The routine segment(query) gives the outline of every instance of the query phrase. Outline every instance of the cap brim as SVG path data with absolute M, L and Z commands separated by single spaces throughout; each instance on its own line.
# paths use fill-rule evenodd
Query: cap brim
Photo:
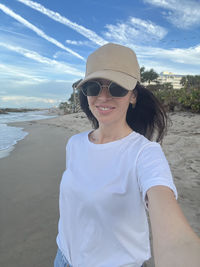
M 109 80 L 116 83 L 124 88 L 128 90 L 133 90 L 135 87 L 137 83 L 137 79 L 131 76 L 124 73 L 110 70 L 103 70 L 95 72 L 86 76 L 77 86 L 77 88 L 80 88 L 83 84 L 89 80 L 94 79 L 104 79 Z

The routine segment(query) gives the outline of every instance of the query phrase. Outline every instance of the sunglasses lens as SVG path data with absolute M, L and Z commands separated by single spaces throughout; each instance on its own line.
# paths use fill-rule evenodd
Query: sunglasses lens
M 125 96 L 128 92 L 129 91 L 124 88 L 114 83 L 111 83 L 110 87 L 109 88 L 110 94 L 114 97 L 121 97 Z
M 91 81 L 84 83 L 82 87 L 82 91 L 84 95 L 89 96 L 97 96 L 99 93 L 101 89 L 99 84 L 95 82 Z

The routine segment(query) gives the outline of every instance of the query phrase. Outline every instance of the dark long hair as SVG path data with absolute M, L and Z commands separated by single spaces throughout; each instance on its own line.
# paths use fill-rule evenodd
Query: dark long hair
M 137 99 L 134 109 L 130 103 L 127 111 L 126 120 L 128 124 L 134 131 L 139 133 L 146 137 L 147 139 L 151 140 L 155 138 L 157 142 L 162 142 L 163 138 L 166 133 L 169 120 L 164 108 L 152 92 L 147 89 L 138 82 L 134 90 L 135 95 Z M 99 123 L 90 110 L 88 103 L 87 98 L 80 89 L 79 94 L 80 105 L 83 111 L 91 122 L 94 129 L 96 129 L 99 127 Z

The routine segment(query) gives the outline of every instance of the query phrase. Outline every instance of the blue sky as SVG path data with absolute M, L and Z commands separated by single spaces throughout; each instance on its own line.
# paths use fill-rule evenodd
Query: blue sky
M 0 0 L 0 107 L 49 107 L 56 106 L 61 102 L 67 100 L 72 92 L 72 84 L 84 76 L 86 58 L 89 54 L 100 46 L 108 42 L 113 42 L 128 46 L 136 52 L 140 66 L 144 66 L 148 69 L 153 68 L 156 72 L 169 71 L 178 74 L 200 75 L 200 0 L 100 0 L 48 0 L 39 0 L 35 1 L 25 0 Z

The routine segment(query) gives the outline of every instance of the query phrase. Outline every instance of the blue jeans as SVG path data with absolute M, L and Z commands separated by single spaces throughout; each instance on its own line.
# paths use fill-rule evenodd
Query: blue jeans
M 65 257 L 62 253 L 60 249 L 58 247 L 58 249 L 54 262 L 54 267 L 72 267 L 74 266 L 70 265 Z
M 58 248 L 56 256 L 54 262 L 54 267 L 72 267 L 68 262 L 67 260 L 59 248 Z

